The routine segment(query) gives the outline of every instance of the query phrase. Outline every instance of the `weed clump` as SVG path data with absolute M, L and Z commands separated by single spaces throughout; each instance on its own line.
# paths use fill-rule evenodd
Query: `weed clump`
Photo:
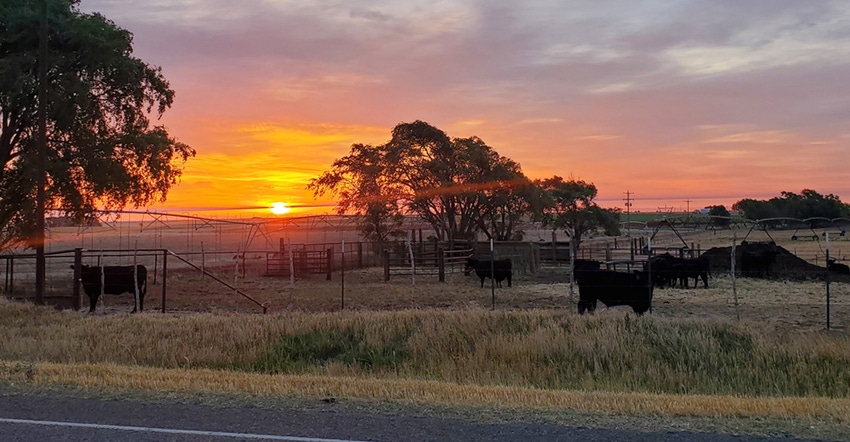
M 289 373 L 308 372 L 315 368 L 324 366 L 331 363 L 337 363 L 356 367 L 367 372 L 395 371 L 409 359 L 410 355 L 402 339 L 398 338 L 379 344 L 374 344 L 367 342 L 364 330 L 349 327 L 344 329 L 320 329 L 307 332 L 281 336 L 271 350 L 260 355 L 257 361 L 251 365 L 251 370 L 264 373 Z

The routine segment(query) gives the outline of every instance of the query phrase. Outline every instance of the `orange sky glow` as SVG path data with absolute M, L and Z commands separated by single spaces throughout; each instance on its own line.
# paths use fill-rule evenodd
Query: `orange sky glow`
M 551 2 L 380 1 L 335 3 L 264 0 L 148 1 L 82 0 L 81 10 L 100 12 L 134 34 L 135 56 L 161 69 L 176 93 L 175 104 L 160 121 L 174 137 L 198 150 L 186 165 L 181 183 L 170 191 L 167 202 L 148 209 L 270 215 L 273 202 L 288 202 L 292 215 L 333 212 L 333 200 L 316 198 L 304 188 L 355 143 L 382 144 L 390 140 L 392 128 L 400 122 L 426 121 L 454 137 L 478 136 L 499 153 L 519 162 L 529 178 L 572 177 L 596 184 L 601 206 L 624 208 L 625 191 L 633 193 L 633 211 L 695 209 L 750 198 L 764 199 L 808 188 L 850 200 L 850 98 L 850 41 L 845 38 L 850 13 L 838 3 L 779 0 L 768 2 L 662 1 L 577 1 L 568 10 Z

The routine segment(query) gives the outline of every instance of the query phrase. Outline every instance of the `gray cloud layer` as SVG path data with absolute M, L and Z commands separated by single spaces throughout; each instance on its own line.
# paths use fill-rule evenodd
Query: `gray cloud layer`
M 777 172 L 815 174 L 809 186 L 850 197 L 850 184 L 831 181 L 843 176 L 836 163 L 847 163 L 850 104 L 850 15 L 843 1 L 807 0 L 705 0 L 693 1 L 535 0 L 520 2 L 463 1 L 338 1 L 212 0 L 156 1 L 83 0 L 84 11 L 99 11 L 136 34 L 137 55 L 162 67 L 182 99 L 196 101 L 193 111 L 282 120 L 292 118 L 387 126 L 414 119 L 424 119 L 456 136 L 477 135 L 527 168 L 551 172 L 553 160 L 564 165 L 563 176 L 578 170 L 603 170 L 576 140 L 599 140 L 599 151 L 618 152 L 613 162 L 627 168 L 632 163 L 683 178 L 688 172 L 660 166 L 685 151 L 692 170 L 702 170 L 705 182 L 724 181 L 722 170 L 734 155 L 757 162 L 750 166 L 758 180 L 769 180 Z M 798 190 L 786 180 L 764 191 Z M 644 172 L 619 178 L 641 184 Z M 786 158 L 774 160 L 770 154 L 800 157 L 797 165 Z M 464 122 L 481 121 L 470 133 Z M 770 138 L 771 143 L 760 142 L 747 134 Z M 823 158 L 823 164 L 799 164 Z M 608 185 L 618 185 L 614 178 L 605 178 Z

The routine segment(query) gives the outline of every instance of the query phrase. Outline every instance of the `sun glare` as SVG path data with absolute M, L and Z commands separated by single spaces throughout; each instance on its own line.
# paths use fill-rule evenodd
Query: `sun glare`
M 270 209 L 273 214 L 278 215 L 282 215 L 287 213 L 291 210 L 290 209 L 286 203 L 282 202 L 275 202 Z

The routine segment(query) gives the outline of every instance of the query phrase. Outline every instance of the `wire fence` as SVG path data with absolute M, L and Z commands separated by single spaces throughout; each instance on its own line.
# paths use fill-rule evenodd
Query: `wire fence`
M 568 234 L 533 224 L 523 225 L 524 235 L 532 241 L 496 242 L 491 253 L 489 241 L 471 241 L 454 245 L 442 244 L 433 239 L 433 231 L 415 225 L 407 240 L 379 245 L 362 241 L 353 223 L 337 220 L 300 220 L 301 225 L 210 224 L 202 220 L 152 220 L 140 216 L 107 226 L 52 228 L 47 249 L 46 302 L 71 308 L 75 282 L 73 250 L 80 249 L 82 263 L 94 266 L 142 264 L 148 269 L 148 298 L 155 296 L 157 310 L 162 297 L 167 311 L 329 311 L 345 309 L 383 309 L 481 306 L 495 308 L 550 308 L 574 310 L 579 294 L 570 290 L 570 246 Z M 828 317 L 831 328 L 847 327 L 849 279 L 839 271 L 827 272 L 827 257 L 839 269 L 847 263 L 848 239 L 831 227 L 803 236 L 798 228 L 751 228 L 708 229 L 672 224 L 630 229 L 631 237 L 587 237 L 575 252 L 575 258 L 599 260 L 612 270 L 627 272 L 642 270 L 648 257 L 665 253 L 684 258 L 706 257 L 712 261 L 710 288 L 660 288 L 655 291 L 653 314 L 675 317 L 700 317 L 787 322 L 790 327 L 825 327 Z M 8 252 L 2 255 L 5 297 L 32 300 L 35 274 L 34 255 Z M 492 293 L 463 273 L 464 260 L 471 256 L 486 259 L 512 259 L 515 282 Z M 773 261 L 764 269 L 745 265 L 743 243 L 774 245 Z M 103 302 L 121 312 L 128 306 L 132 296 L 105 297 Z M 299 253 L 312 256 L 303 269 L 295 269 L 294 258 Z M 81 295 L 81 308 L 87 308 L 85 295 Z

